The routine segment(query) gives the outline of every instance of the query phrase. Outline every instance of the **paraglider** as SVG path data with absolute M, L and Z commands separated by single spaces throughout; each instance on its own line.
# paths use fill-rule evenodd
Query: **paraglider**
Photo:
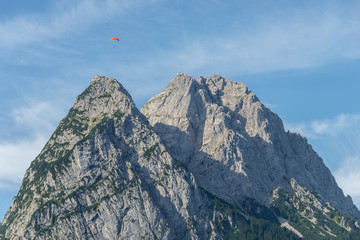
M 111 38 L 110 37 L 110 41 L 113 41 L 114 40 L 119 42 L 119 39 L 115 37 Z M 116 47 L 116 44 L 114 44 L 114 47 Z

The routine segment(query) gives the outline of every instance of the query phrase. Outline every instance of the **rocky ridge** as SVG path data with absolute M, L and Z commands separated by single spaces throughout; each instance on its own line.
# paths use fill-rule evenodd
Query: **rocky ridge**
M 277 239 L 297 239 L 309 236 L 343 236 L 348 239 L 359 233 L 358 226 L 359 212 L 353 204 L 350 197 L 345 197 L 329 171 L 305 139 L 297 134 L 285 132 L 278 116 L 262 105 L 255 95 L 244 84 L 234 82 L 216 75 L 206 78 L 195 79 L 184 74 L 178 74 L 163 92 L 155 96 L 139 111 L 126 90 L 113 78 L 95 76 L 86 90 L 76 98 L 74 105 L 59 125 L 39 155 L 27 170 L 21 187 L 2 223 L 0 234 L 1 239 L 233 239 L 254 239 L 258 238 Z M 310 225 L 312 232 L 307 230 Z
M 115 79 L 95 76 L 89 87 L 77 98 L 73 107 L 62 121 L 40 154 L 32 163 L 25 175 L 21 188 L 3 222 L 7 227 L 5 238 L 47 239 L 51 236 L 70 239 L 112 239 L 120 237 L 124 239 L 137 239 L 147 235 L 153 238 L 173 238 L 183 226 L 181 219 L 188 217 L 187 203 L 193 204 L 192 197 L 196 197 L 196 189 L 191 174 L 180 170 L 171 170 L 174 161 L 160 142 L 160 138 L 148 128 L 147 121 L 139 112 L 126 90 Z M 155 184 L 159 178 L 163 180 L 160 185 Z M 170 219 L 166 212 L 173 212 Z
M 169 84 L 166 89 L 152 98 L 142 107 L 141 112 L 146 116 L 156 132 L 161 137 L 173 156 L 188 164 L 190 170 L 194 175 L 200 185 L 215 195 L 221 196 L 231 203 L 236 205 L 241 196 L 251 197 L 268 206 L 271 202 L 273 188 L 281 187 L 292 193 L 291 179 L 293 178 L 303 187 L 315 191 L 341 211 L 355 218 L 360 220 L 360 212 L 353 204 L 350 196 L 345 197 L 342 191 L 337 185 L 333 176 L 322 160 L 302 136 L 285 131 L 281 119 L 262 104 L 256 96 L 242 82 L 233 82 L 218 75 L 214 75 L 206 78 L 202 77 L 195 79 L 185 74 L 178 74 Z

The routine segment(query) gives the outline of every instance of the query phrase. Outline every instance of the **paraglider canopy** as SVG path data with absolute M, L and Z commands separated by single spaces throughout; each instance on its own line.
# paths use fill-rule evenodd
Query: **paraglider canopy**
M 114 37 L 114 38 L 109 39 L 111 40 L 115 40 L 119 41 L 119 39 Z

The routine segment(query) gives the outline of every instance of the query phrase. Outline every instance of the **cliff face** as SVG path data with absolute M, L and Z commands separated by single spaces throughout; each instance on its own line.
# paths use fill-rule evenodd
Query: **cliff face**
M 272 191 L 279 186 L 292 193 L 291 179 L 295 179 L 300 185 L 308 189 L 319 193 L 324 200 L 329 202 L 341 211 L 360 220 L 360 213 L 353 204 L 350 197 L 344 197 L 342 190 L 338 187 L 333 176 L 321 159 L 303 137 L 298 134 L 285 132 L 281 119 L 262 104 L 259 100 L 243 83 L 231 81 L 218 75 L 195 79 L 184 74 L 178 74 L 170 83 L 165 90 L 152 98 L 141 110 L 164 142 L 173 156 L 188 164 L 191 171 L 198 180 L 198 184 L 217 196 L 221 196 L 235 205 L 242 195 L 254 198 L 265 205 L 270 205 L 272 197 Z
M 260 237 L 269 236 L 274 239 L 295 239 L 312 233 L 326 236 L 357 234 L 360 214 L 349 197 L 345 197 L 327 167 L 302 136 L 284 131 L 282 123 L 278 116 L 262 105 L 255 95 L 243 84 L 230 81 L 217 75 L 207 78 L 194 79 L 184 74 L 178 74 L 163 92 L 155 96 L 139 111 L 126 90 L 114 79 L 96 75 L 86 90 L 77 99 L 67 115 L 61 122 L 41 152 L 26 172 L 22 185 L 0 227 L 0 237 L 6 239 L 218 239 L 236 237 L 251 239 L 249 232 Z M 308 234 L 308 226 L 316 230 Z M 306 220 L 309 226 L 301 223 Z M 259 233 L 259 229 L 268 229 Z
M 3 222 L 7 226 L 6 237 L 11 238 L 23 237 L 29 239 L 37 238 L 46 239 L 50 236 L 56 236 L 72 239 L 92 238 L 101 239 L 130 238 L 136 239 L 147 235 L 158 238 L 173 238 L 189 214 L 187 208 L 195 207 L 192 200 L 196 195 L 196 188 L 191 174 L 181 170 L 173 170 L 174 161 L 165 148 L 156 134 L 150 130 L 147 121 L 139 112 L 126 90 L 115 79 L 95 76 L 89 87 L 76 100 L 75 104 L 60 124 L 40 154 L 33 162 L 26 173 L 20 190 Z

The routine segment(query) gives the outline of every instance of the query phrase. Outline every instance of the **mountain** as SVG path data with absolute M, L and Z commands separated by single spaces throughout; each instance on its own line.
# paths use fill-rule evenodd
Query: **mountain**
M 243 83 L 231 81 L 218 75 L 195 79 L 184 74 L 178 74 L 162 92 L 152 98 L 139 111 L 128 92 L 113 78 L 95 76 L 86 90 L 76 98 L 75 103 L 26 172 L 20 189 L 5 217 L 0 228 L 0 239 L 259 239 L 360 239 L 359 219 L 360 213 L 349 196 L 345 197 L 327 167 L 305 139 L 298 134 L 286 132 L 279 117 L 264 106 L 258 99 Z

